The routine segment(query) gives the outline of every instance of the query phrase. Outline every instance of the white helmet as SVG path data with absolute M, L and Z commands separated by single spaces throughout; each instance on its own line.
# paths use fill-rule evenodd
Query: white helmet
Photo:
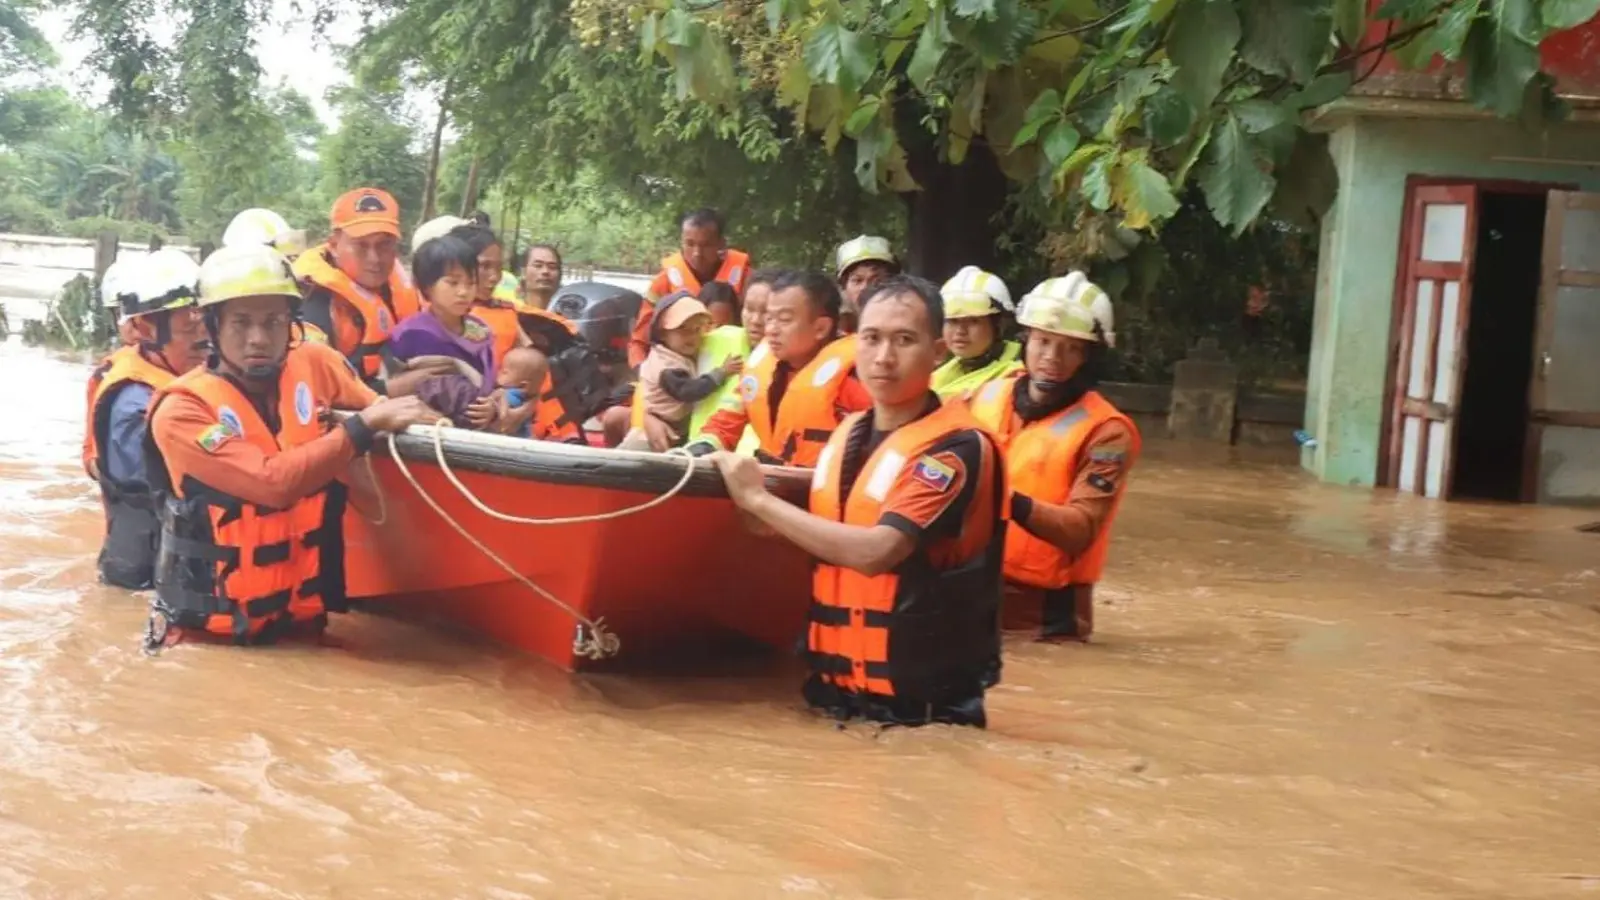
M 842 279 L 848 269 L 862 262 L 877 261 L 896 266 L 898 262 L 886 238 L 877 236 L 861 235 L 840 245 L 836 252 L 836 277 Z
M 981 318 L 1000 313 L 1015 313 L 1015 308 L 1007 287 L 999 277 L 972 265 L 964 267 L 943 285 L 940 292 L 943 299 L 945 319 Z
M 137 261 L 132 259 L 125 258 L 113 261 L 102 276 L 100 284 L 100 293 L 102 305 L 106 309 L 120 311 L 121 301 L 120 282 L 128 277 L 129 273 L 134 269 Z
M 197 270 L 200 307 L 210 306 L 241 297 L 260 296 L 283 296 L 297 301 L 302 297 L 287 258 L 272 248 L 262 245 L 241 245 L 222 248 L 211 254 Z
M 1025 327 L 1092 341 L 1103 340 L 1107 347 L 1114 347 L 1114 323 L 1111 302 L 1103 289 L 1088 280 L 1084 273 L 1075 271 L 1066 276 L 1047 279 L 1023 297 L 1017 323 Z
M 444 236 L 456 228 L 465 225 L 471 224 L 470 220 L 451 215 L 447 215 L 434 218 L 418 226 L 412 236 L 411 246 L 414 250 L 430 240 Z
M 132 270 L 118 277 L 117 287 L 123 299 L 122 308 L 124 318 L 133 318 L 158 312 L 195 306 L 198 299 L 199 264 L 187 254 L 174 248 L 162 248 L 135 262 Z
M 236 215 L 225 230 L 222 241 L 224 247 L 251 245 L 264 245 L 274 248 L 291 260 L 306 250 L 307 244 L 305 229 L 292 229 L 284 218 L 275 212 L 262 208 L 250 208 Z

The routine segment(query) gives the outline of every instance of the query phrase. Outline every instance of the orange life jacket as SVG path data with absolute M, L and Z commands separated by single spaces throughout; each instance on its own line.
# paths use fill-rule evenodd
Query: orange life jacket
M 713 280 L 728 283 L 741 298 L 749 273 L 749 256 L 741 250 L 726 249 L 719 269 Z M 675 252 L 662 259 L 662 270 L 666 275 L 672 291 L 685 290 L 697 295 L 703 285 L 684 259 L 681 252 Z
M 822 449 L 839 425 L 841 417 L 837 404 L 841 389 L 854 372 L 858 339 L 852 334 L 835 340 L 822 349 L 814 359 L 791 377 L 772 425 L 770 442 L 764 439 L 762 449 L 776 456 L 789 465 L 808 468 L 815 466 Z M 766 407 L 766 395 L 764 391 L 758 396 L 761 407 Z
M 966 556 L 935 560 L 920 548 L 891 572 L 875 576 L 821 562 L 815 566 L 808 629 L 808 649 L 813 673 L 823 681 L 848 692 L 937 702 L 963 682 L 975 683 L 998 665 L 1001 586 L 999 545 L 1004 536 L 999 507 L 1004 495 L 1004 466 L 994 453 L 992 491 L 968 506 L 962 534 L 980 536 Z M 939 462 L 923 457 L 940 442 L 964 430 L 982 432 L 979 424 L 961 404 L 947 404 L 891 433 L 861 465 L 848 497 L 841 496 L 843 466 L 853 429 L 869 412 L 849 415 L 825 446 L 813 476 L 808 507 L 813 514 L 834 522 L 869 527 L 878 525 L 891 489 L 908 468 L 933 465 L 929 475 L 937 478 Z M 971 479 L 986 473 L 970 472 Z
M 1024 375 L 1020 374 L 988 383 L 978 391 L 971 404 L 973 415 L 995 435 L 1005 453 L 1012 490 L 1054 505 L 1066 505 L 1090 437 L 1105 424 L 1114 421 L 1122 422 L 1133 437 L 1132 456 L 1140 451 L 1140 439 L 1134 423 L 1097 392 L 1089 390 L 1079 402 L 1048 417 L 1023 426 L 1013 410 L 1013 393 Z M 1093 585 L 1100 579 L 1109 548 L 1112 525 L 1122 500 L 1119 492 L 1110 513 L 1089 549 L 1076 559 L 1012 522 L 1007 533 L 1005 552 L 1005 576 L 1008 581 L 1036 588 L 1058 589 L 1071 585 Z
M 420 311 L 419 296 L 409 276 L 397 260 L 389 278 L 390 303 L 386 303 L 382 296 L 359 285 L 332 262 L 329 248 L 325 245 L 302 254 L 294 263 L 294 274 L 302 281 L 329 291 L 346 305 L 335 302 L 330 312 L 335 334 L 322 336 L 348 358 L 364 377 L 376 378 L 382 375 L 382 353 L 394 326 Z M 320 330 L 310 326 L 306 331 L 307 339 L 319 340 Z
M 258 506 L 205 485 L 166 457 L 150 439 L 151 477 L 162 496 L 162 544 L 156 572 L 156 609 L 173 625 L 228 637 L 241 644 L 267 641 L 292 625 L 322 625 L 327 611 L 345 611 L 342 518 L 347 494 L 337 480 L 281 510 Z M 216 414 L 222 426 L 271 457 L 324 435 L 326 426 L 317 419 L 316 361 L 292 349 L 286 358 L 278 386 L 279 431 L 274 434 L 246 395 L 228 379 L 202 367 L 179 378 L 158 393 L 152 405 L 152 416 L 166 398 L 181 392 L 199 398 Z
M 99 395 L 100 384 L 111 367 L 115 352 L 101 360 L 92 371 L 86 384 L 84 421 L 85 425 L 81 451 L 81 461 L 86 474 L 93 480 L 97 477 L 98 452 L 93 425 L 95 403 Z
M 157 392 L 177 378 L 171 371 L 147 359 L 137 346 L 122 348 L 110 355 L 91 379 L 93 390 L 86 427 L 86 468 L 96 473 L 106 518 L 105 535 L 96 561 L 100 577 L 106 584 L 140 591 L 150 586 L 154 574 L 160 531 L 155 502 L 144 483 L 128 484 L 113 480 L 99 458 L 99 452 L 108 445 L 114 397 L 130 384 L 142 384 Z
M 493 363 L 498 368 L 503 362 L 507 353 L 516 347 L 518 336 L 521 332 L 517 310 L 510 304 L 492 300 L 489 304 L 475 303 L 471 312 L 491 328 L 493 335 Z

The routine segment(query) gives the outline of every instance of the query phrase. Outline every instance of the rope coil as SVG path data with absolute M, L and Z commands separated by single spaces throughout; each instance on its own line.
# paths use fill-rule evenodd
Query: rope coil
M 579 623 L 573 646 L 574 655 L 597 661 L 617 655 L 621 647 L 620 638 L 605 626 L 604 616 L 590 619 L 518 571 L 452 517 L 420 484 L 399 452 L 396 442 L 392 438 L 388 441 L 389 453 L 403 477 L 423 500 L 453 529 L 504 571 L 543 598 L 565 612 Z M 437 464 L 446 478 L 464 499 L 486 516 L 508 523 L 530 525 L 567 525 L 611 520 L 642 512 L 665 503 L 683 490 L 691 480 L 696 469 L 695 458 L 680 448 L 669 450 L 666 454 L 683 457 L 687 462 L 683 475 L 670 490 L 646 502 L 619 510 L 579 516 L 536 518 L 513 516 L 489 507 L 461 482 L 449 465 L 444 452 L 443 435 L 445 427 L 452 427 L 449 420 L 441 418 L 433 426 L 433 442 Z M 368 459 L 367 469 L 380 503 L 380 518 L 372 521 L 380 525 L 387 520 L 387 506 L 383 498 L 383 491 Z

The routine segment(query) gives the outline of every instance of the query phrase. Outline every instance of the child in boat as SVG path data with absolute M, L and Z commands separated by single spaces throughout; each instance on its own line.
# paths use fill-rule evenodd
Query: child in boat
M 698 297 L 709 313 L 712 329 L 739 324 L 739 298 L 732 286 L 724 282 L 712 281 L 702 286 Z
M 536 349 L 524 347 L 508 351 L 497 372 L 496 384 L 504 392 L 506 409 L 516 408 L 532 399 L 536 401 L 549 371 L 548 358 Z M 514 435 L 531 438 L 533 422 L 529 421 Z
M 699 373 L 697 358 L 711 321 L 710 314 L 702 302 L 686 291 L 679 291 L 657 302 L 651 329 L 651 348 L 640 368 L 640 378 L 636 389 L 642 393 L 646 413 L 654 416 L 668 427 L 670 446 L 680 446 L 684 441 L 695 403 L 716 392 L 728 378 L 742 371 L 743 357 L 729 354 L 719 366 L 704 373 Z M 652 449 L 644 429 L 633 429 L 620 445 L 621 449 Z
M 449 418 L 458 427 L 489 429 L 498 417 L 502 396 L 498 395 L 493 360 L 494 335 L 487 324 L 470 313 L 475 292 L 477 255 L 472 246 L 459 238 L 448 234 L 428 240 L 417 248 L 412 260 L 414 282 L 425 301 L 423 311 L 401 322 L 390 334 L 389 351 L 409 367 L 446 361 L 453 364 L 455 371 L 423 379 L 415 392 L 420 399 Z

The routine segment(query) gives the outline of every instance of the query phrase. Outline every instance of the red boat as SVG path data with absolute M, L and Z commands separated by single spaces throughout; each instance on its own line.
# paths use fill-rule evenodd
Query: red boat
M 346 516 L 348 585 L 351 598 L 382 609 L 451 622 L 554 662 L 569 671 L 628 662 L 673 649 L 706 646 L 706 640 L 735 635 L 774 647 L 789 647 L 802 634 L 810 590 L 810 560 L 786 541 L 755 536 L 744 527 L 713 465 L 681 456 L 636 453 L 535 441 L 448 428 L 415 428 L 393 440 L 403 468 L 382 442 L 349 472 L 352 503 Z M 803 469 L 767 468 L 768 487 L 793 502 L 803 502 L 810 478 Z M 529 519 L 571 519 L 567 524 L 534 525 L 497 519 L 464 493 L 500 515 Z

